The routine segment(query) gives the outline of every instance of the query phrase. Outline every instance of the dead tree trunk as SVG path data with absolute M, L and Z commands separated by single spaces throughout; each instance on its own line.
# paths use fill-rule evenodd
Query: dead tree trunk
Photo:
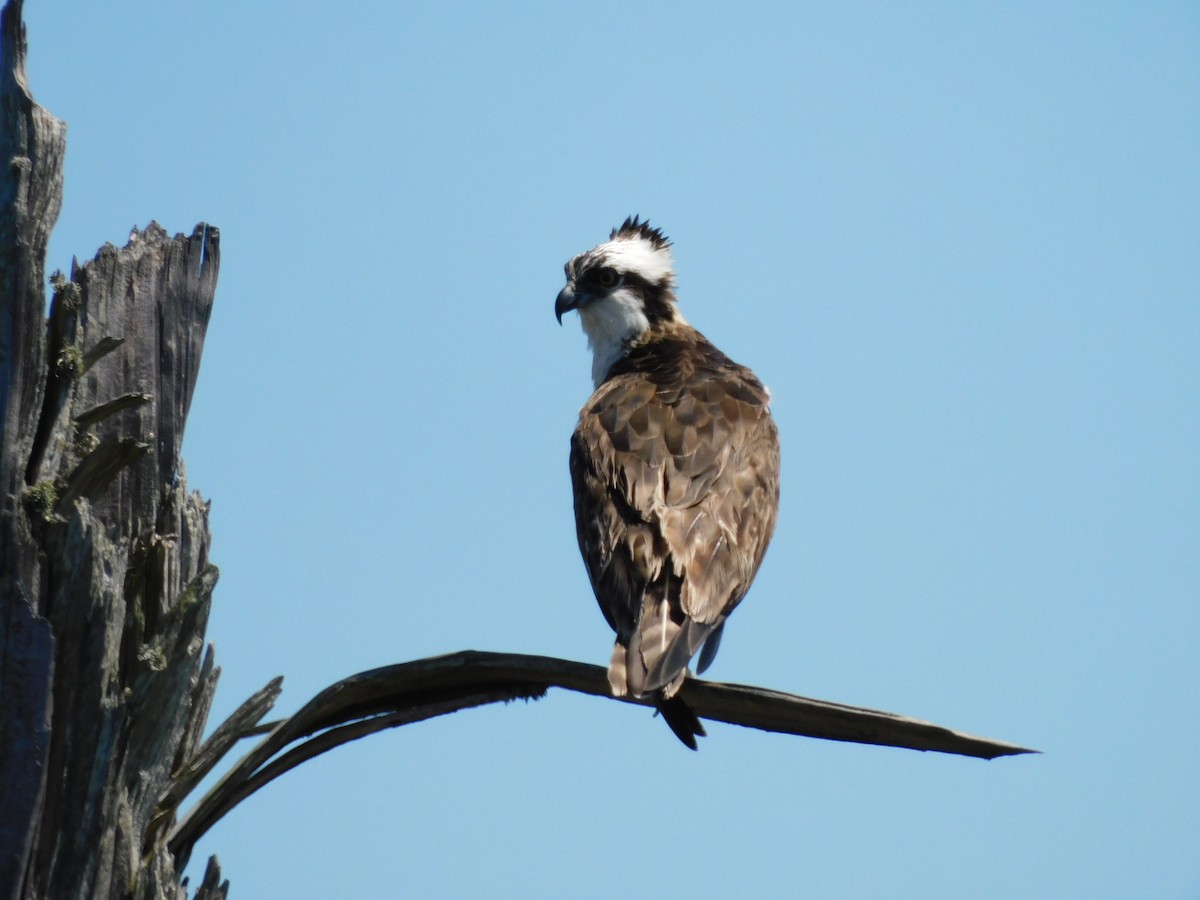
M 162 897 L 179 895 L 179 880 L 161 834 L 148 828 L 175 772 L 194 750 L 203 730 L 217 674 L 202 642 L 217 571 L 209 562 L 206 502 L 186 489 L 179 452 L 220 263 L 217 229 L 205 225 L 172 239 L 154 223 L 119 250 L 109 245 L 67 278 L 56 276 L 48 322 L 45 315 L 45 250 L 61 203 L 65 125 L 34 103 L 25 81 L 25 44 L 18 0 L 3 10 L 0 129 L 0 277 L 0 811 L 0 889 L 6 897 Z

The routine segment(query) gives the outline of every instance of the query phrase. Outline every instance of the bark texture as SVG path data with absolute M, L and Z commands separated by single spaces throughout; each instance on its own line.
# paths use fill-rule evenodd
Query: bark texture
M 45 251 L 61 202 L 65 125 L 34 103 L 25 80 L 25 38 L 19 1 L 3 8 L 0 79 L 0 243 L 0 810 L 0 892 L 9 897 L 160 897 L 181 895 L 175 864 L 161 836 L 173 816 L 158 807 L 198 746 L 218 673 L 202 642 L 217 571 L 208 560 L 207 503 L 187 490 L 179 452 L 220 264 L 218 230 L 207 225 L 173 238 L 153 223 L 119 250 L 107 244 L 91 261 L 51 280 L 55 289 L 47 320 Z M 220 893 L 219 872 L 214 871 L 209 896 Z

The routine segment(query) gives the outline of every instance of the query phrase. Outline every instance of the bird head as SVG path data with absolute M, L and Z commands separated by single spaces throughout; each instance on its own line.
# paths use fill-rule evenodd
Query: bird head
M 560 324 L 564 313 L 577 310 L 594 355 L 593 376 L 598 385 L 628 342 L 660 323 L 682 321 L 676 305 L 674 272 L 669 240 L 657 229 L 634 216 L 611 232 L 609 240 L 571 259 L 565 266 L 567 283 L 556 299 L 555 313 Z

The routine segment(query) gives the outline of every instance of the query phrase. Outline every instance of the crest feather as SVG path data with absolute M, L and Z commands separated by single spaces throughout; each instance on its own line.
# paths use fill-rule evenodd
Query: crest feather
M 671 246 L 671 241 L 662 233 L 661 229 L 652 227 L 648 221 L 639 221 L 639 216 L 635 215 L 626 218 L 622 225 L 612 230 L 610 234 L 610 240 L 625 239 L 640 237 L 648 241 L 657 249 L 665 249 Z

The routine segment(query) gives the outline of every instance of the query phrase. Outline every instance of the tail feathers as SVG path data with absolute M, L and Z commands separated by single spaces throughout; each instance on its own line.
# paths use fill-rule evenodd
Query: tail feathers
M 686 670 L 691 659 L 717 626 L 685 618 L 683 622 L 678 624 L 671 622 L 665 627 L 652 625 L 648 628 L 645 619 L 630 643 L 631 654 L 634 658 L 629 673 L 629 682 L 632 693 L 638 694 L 666 688 L 668 694 L 673 694 L 679 685 L 675 682 Z M 656 639 L 662 631 L 666 632 L 665 639 Z M 638 672 L 638 661 L 644 667 Z
M 697 665 L 697 675 L 705 672 L 714 660 L 720 645 L 725 624 L 723 620 L 712 633 L 708 635 L 701 649 Z
M 687 673 L 686 669 L 679 673 L 675 681 L 660 691 L 656 701 L 656 708 L 672 731 L 691 750 L 698 750 L 696 736 L 706 736 L 705 729 L 691 707 L 675 694 L 682 685 Z M 614 646 L 607 677 L 614 697 L 624 697 L 631 692 L 626 681 L 626 668 L 627 648 L 618 640 Z M 635 692 L 633 696 L 643 696 Z
M 663 698 L 658 701 L 657 708 L 666 723 L 678 739 L 691 750 L 698 750 L 697 738 L 706 736 L 705 730 L 700 720 L 693 710 L 681 698 L 677 697 Z

